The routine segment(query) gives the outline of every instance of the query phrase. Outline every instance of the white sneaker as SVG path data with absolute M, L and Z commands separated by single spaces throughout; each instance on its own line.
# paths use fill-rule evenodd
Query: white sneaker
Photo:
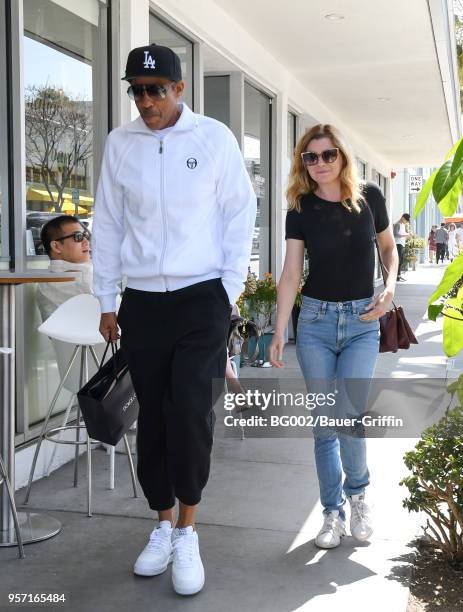
M 181 595 L 192 595 L 197 593 L 203 588 L 205 580 L 204 568 L 200 557 L 198 537 L 197 532 L 190 526 L 183 528 L 175 528 L 173 536 L 173 558 L 172 577 L 173 587 L 176 592 Z
M 169 520 L 160 521 L 160 527 L 153 530 L 150 536 L 148 543 L 137 559 L 134 565 L 134 573 L 143 576 L 153 576 L 161 574 L 167 569 L 168 565 L 172 560 L 172 528 Z
M 348 499 L 351 507 L 350 530 L 353 537 L 360 541 L 365 541 L 369 539 L 373 532 L 373 529 L 371 519 L 370 509 L 364 501 L 364 493 L 356 495 L 348 496 Z
M 341 538 L 346 535 L 345 520 L 340 515 L 338 510 L 335 510 L 324 513 L 324 522 L 322 527 L 315 540 L 315 543 L 318 547 L 327 549 L 337 547 L 340 543 Z

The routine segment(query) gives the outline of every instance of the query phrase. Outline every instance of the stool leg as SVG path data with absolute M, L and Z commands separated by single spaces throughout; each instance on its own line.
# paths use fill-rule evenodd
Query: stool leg
M 237 379 L 238 379 L 237 367 L 235 362 L 234 362 L 232 358 L 230 361 L 231 365 L 232 368 Z M 241 440 L 244 440 L 245 438 L 245 430 L 243 425 L 240 425 L 241 431 Z
M 88 517 L 92 517 L 92 468 L 91 439 L 87 431 L 87 501 Z M 81 375 L 81 388 L 85 382 L 83 381 L 87 382 L 89 377 L 88 374 L 88 345 L 83 347 L 82 359 L 81 366 L 82 364 Z
M 110 445 L 109 450 L 110 474 L 109 481 L 109 489 L 113 491 L 115 484 L 115 447 Z
M 65 427 L 67 424 L 72 407 L 74 399 L 76 396 L 74 393 L 71 397 L 64 416 L 62 422 L 61 427 Z M 48 468 L 46 470 L 46 477 L 49 477 L 57 450 L 57 446 L 55 445 L 50 459 L 48 464 Z M 60 431 L 56 440 L 60 440 L 62 437 L 64 432 Z
M 40 434 L 37 443 L 31 468 L 25 499 L 23 503 L 27 504 L 29 499 L 33 478 L 39 453 L 42 442 L 44 438 L 44 435 L 47 429 L 48 423 L 57 400 L 72 367 L 77 355 L 79 349 L 79 345 L 76 346 L 71 357 L 65 373 L 60 383 L 51 403 L 48 411 Z
M 74 487 L 77 487 L 78 483 L 78 477 L 79 465 L 78 467 L 79 451 L 80 431 L 79 427 L 80 421 L 80 407 L 79 404 L 77 408 L 76 435 L 75 440 L 76 440 L 74 460 Z M 84 370 L 86 358 L 86 346 L 81 346 L 81 360 L 79 382 L 79 389 L 83 388 L 84 382 Z
M 132 482 L 134 493 L 134 497 L 137 498 L 138 494 L 135 474 L 133 462 L 131 454 L 130 447 L 127 437 L 127 435 L 124 435 L 123 437 L 126 450 L 128 458 L 129 466 Z
M 99 370 L 100 364 L 93 346 L 89 345 L 91 346 L 88 347 L 96 365 Z
M 92 517 L 92 465 L 91 446 L 91 442 L 90 437 L 87 432 L 87 486 L 87 491 L 88 513 L 88 517 Z
M 10 502 L 18 545 L 19 558 L 23 558 L 25 557 L 22 539 L 19 525 L 17 513 L 14 496 L 2 459 L 0 455 L 0 469 L 3 479 L 3 483 L 6 487 Z M 1 480 L 0 483 L 1 486 Z

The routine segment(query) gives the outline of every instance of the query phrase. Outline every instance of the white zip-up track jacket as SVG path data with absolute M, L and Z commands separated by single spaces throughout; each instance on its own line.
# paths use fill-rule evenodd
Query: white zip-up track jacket
M 114 129 L 107 139 L 96 196 L 92 243 L 92 255 L 94 267 L 94 291 L 100 302 L 102 312 L 115 312 L 116 296 L 119 292 L 118 284 L 125 275 L 127 287 L 148 291 L 173 291 L 211 278 L 221 278 L 232 305 L 243 290 L 252 247 L 252 236 L 256 215 L 256 198 L 236 139 L 225 125 L 211 118 L 195 114 L 183 103 L 181 115 L 171 131 L 161 137 L 148 128 L 141 117 L 124 126 Z

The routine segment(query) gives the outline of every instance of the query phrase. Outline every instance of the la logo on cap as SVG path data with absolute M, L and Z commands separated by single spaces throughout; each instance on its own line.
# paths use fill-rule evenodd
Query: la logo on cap
M 144 51 L 145 58 L 144 63 L 144 68 L 148 68 L 155 69 L 155 62 L 148 51 Z

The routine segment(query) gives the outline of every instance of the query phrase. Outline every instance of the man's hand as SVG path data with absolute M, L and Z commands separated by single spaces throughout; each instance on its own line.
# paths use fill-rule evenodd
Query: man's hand
M 106 341 L 116 342 L 119 337 L 116 313 L 114 312 L 101 314 L 100 325 L 99 330 L 101 334 Z

